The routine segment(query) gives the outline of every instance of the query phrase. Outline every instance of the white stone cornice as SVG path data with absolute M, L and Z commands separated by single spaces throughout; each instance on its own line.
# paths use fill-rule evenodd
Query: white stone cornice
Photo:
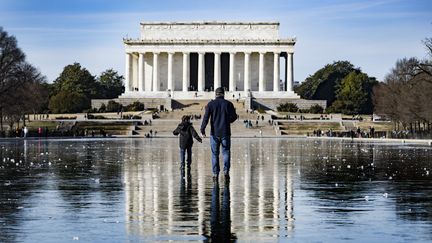
M 284 52 L 293 53 L 295 47 L 291 45 L 197 45 L 199 44 L 191 45 L 178 45 L 130 45 L 126 46 L 126 52 L 134 52 L 157 53 L 165 53 L 169 52 L 184 53 L 184 52 L 191 53 L 214 53 L 212 52 L 229 53 L 231 52 L 236 53 L 257 53 L 261 52 L 270 53 L 282 53 Z
M 135 45 L 146 44 L 261 44 L 259 45 L 268 44 L 273 45 L 282 44 L 286 44 L 295 45 L 296 41 L 296 38 L 280 39 L 273 40 L 259 39 L 244 39 L 240 40 L 236 39 L 196 39 L 133 39 L 127 38 L 129 39 L 123 39 L 124 44 L 130 45 L 137 44 Z

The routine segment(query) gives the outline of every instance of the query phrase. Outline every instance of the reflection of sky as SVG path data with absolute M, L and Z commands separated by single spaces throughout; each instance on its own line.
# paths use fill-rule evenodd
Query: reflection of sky
M 86 241 L 104 241 L 201 240 L 218 238 L 243 241 L 271 241 L 288 238 L 300 241 L 368 240 L 377 242 L 394 240 L 401 241 L 429 241 L 432 222 L 432 185 L 428 172 L 431 168 L 431 147 L 423 147 L 327 141 L 274 139 L 234 139 L 233 143 L 231 181 L 228 188 L 222 177 L 216 188 L 211 179 L 210 152 L 208 143 L 194 145 L 192 171 L 182 179 L 178 169 L 178 158 L 177 139 L 165 139 L 79 140 L 27 141 L 10 140 L 0 143 L 0 241 L 10 240 L 56 242 L 77 238 Z

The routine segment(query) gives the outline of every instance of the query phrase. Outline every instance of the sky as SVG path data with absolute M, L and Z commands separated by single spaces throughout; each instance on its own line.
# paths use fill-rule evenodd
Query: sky
M 280 21 L 280 34 L 282 38 L 296 37 L 294 60 L 294 73 L 296 81 L 302 81 L 327 64 L 340 60 L 347 60 L 371 76 L 381 81 L 400 58 L 408 57 L 427 58 L 427 52 L 421 41 L 428 37 L 432 37 L 432 0 L 268 0 L 176 0 L 121 0 L 0 0 L 0 26 L 11 35 L 17 38 L 19 47 L 25 52 L 28 61 L 39 69 L 51 82 L 56 79 L 66 65 L 78 62 L 95 76 L 110 68 L 124 75 L 124 46 L 122 41 L 124 37 L 139 38 L 139 22 L 147 21 Z

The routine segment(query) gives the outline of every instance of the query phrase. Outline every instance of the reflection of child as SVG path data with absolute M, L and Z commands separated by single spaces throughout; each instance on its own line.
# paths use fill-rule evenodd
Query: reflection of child
M 194 137 L 197 141 L 202 142 L 202 140 L 197 133 L 190 122 L 190 116 L 184 115 L 181 122 L 173 132 L 174 135 L 179 135 L 179 139 L 180 155 L 181 165 L 180 169 L 183 171 L 184 170 L 185 162 L 185 154 L 187 151 L 187 165 L 189 172 L 192 160 L 192 151 L 193 139 Z

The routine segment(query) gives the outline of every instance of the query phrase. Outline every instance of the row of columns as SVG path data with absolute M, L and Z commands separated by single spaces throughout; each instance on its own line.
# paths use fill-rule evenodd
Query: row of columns
M 131 53 L 126 53 L 125 70 L 125 92 L 131 92 L 130 87 L 133 71 L 133 57 Z M 159 91 L 160 83 L 158 66 L 159 56 L 159 52 L 153 52 L 153 62 L 152 85 L 151 90 L 145 90 L 147 91 Z M 198 91 L 204 91 L 204 84 L 205 80 L 204 67 L 205 66 L 204 59 L 205 52 L 198 52 Z M 183 52 L 183 60 L 182 91 L 188 91 L 189 83 L 189 53 Z M 247 91 L 251 89 L 250 70 L 250 52 L 244 52 L 244 90 Z M 144 78 L 144 57 L 145 53 L 138 53 L 138 91 L 143 92 L 145 89 Z M 286 91 L 293 91 L 293 83 L 294 79 L 293 66 L 293 53 L 288 53 L 287 60 L 287 84 Z M 221 52 L 214 52 L 214 88 L 221 87 L 220 60 Z M 265 60 L 264 56 L 266 52 L 259 52 L 259 87 L 258 91 L 261 92 L 265 91 L 264 72 Z M 173 58 L 174 52 L 168 52 L 167 89 L 174 91 L 173 72 Z M 279 80 L 280 80 L 279 71 L 279 62 L 280 54 L 276 52 L 274 54 L 274 60 L 273 91 L 280 91 Z M 229 91 L 235 91 L 234 70 L 234 61 L 236 53 L 231 52 L 229 58 Z

